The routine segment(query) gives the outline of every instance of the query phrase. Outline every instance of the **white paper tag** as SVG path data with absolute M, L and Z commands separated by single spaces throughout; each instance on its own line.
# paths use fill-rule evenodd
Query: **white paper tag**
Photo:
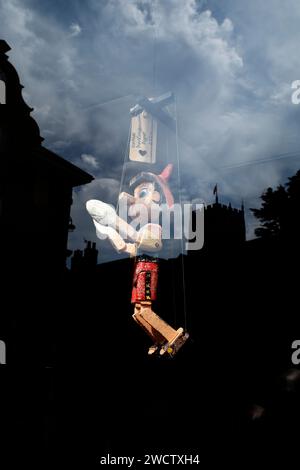
M 136 161 L 146 163 L 155 163 L 156 161 L 157 128 L 157 120 L 145 111 L 144 111 L 137 116 L 133 116 L 131 122 L 131 133 L 129 157 L 130 161 Z

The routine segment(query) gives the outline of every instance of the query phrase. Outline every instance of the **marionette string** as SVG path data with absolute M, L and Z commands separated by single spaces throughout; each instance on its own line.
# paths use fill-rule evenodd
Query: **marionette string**
M 181 183 L 180 160 L 179 144 L 178 131 L 178 122 L 177 101 L 175 93 L 174 95 L 175 119 L 175 129 L 176 149 L 177 169 L 178 177 L 179 195 L 179 199 L 180 207 L 182 207 L 181 187 Z M 183 300 L 184 322 L 184 326 L 185 332 L 187 329 L 187 315 L 186 300 L 185 277 L 184 254 L 184 246 L 183 233 L 181 239 L 181 267 L 182 271 L 183 289 Z
M 125 175 L 125 163 L 127 158 L 129 154 L 129 150 L 131 135 L 131 123 L 130 123 L 127 140 L 125 149 L 124 154 L 123 160 L 122 171 L 120 182 L 119 192 L 117 198 L 116 207 L 116 211 L 118 214 L 119 206 L 119 196 L 123 187 Z
M 175 278 L 175 271 L 172 265 L 171 269 L 172 287 L 172 304 L 173 302 L 172 309 L 173 315 L 174 327 L 177 328 L 177 312 L 178 306 L 176 300 L 176 295 L 175 293 L 177 292 Z M 174 243 L 169 244 L 169 253 L 170 263 L 174 263 L 175 257 Z M 168 128 L 166 128 L 166 162 L 169 162 L 169 132 L 170 132 Z
M 86 111 L 94 109 L 100 107 L 105 106 L 109 104 L 111 104 L 115 102 L 129 98 L 132 98 L 136 96 L 133 94 L 128 94 L 126 95 L 125 95 L 101 102 L 93 104 L 90 105 L 84 108 L 83 107 L 83 111 Z

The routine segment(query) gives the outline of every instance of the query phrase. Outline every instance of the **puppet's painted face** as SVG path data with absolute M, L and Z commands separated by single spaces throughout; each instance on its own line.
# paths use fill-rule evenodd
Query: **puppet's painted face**
M 128 215 L 132 218 L 138 216 L 141 210 L 141 205 L 147 209 L 148 216 L 151 213 L 159 212 L 159 207 L 161 200 L 161 196 L 159 192 L 155 189 L 155 184 L 151 182 L 146 181 L 139 184 L 134 190 L 133 196 L 124 192 L 120 194 L 119 202 L 126 202 L 128 205 Z
M 159 206 L 161 199 L 160 193 L 155 190 L 155 184 L 151 182 L 143 182 L 137 186 L 134 191 L 133 200 L 133 204 L 129 208 L 128 213 L 130 217 L 137 217 L 140 213 L 141 205 L 146 208 L 146 212 L 153 217 L 155 213 L 158 214 L 159 212 Z
M 142 203 L 146 205 L 147 206 L 151 205 L 153 203 L 157 203 L 157 205 L 160 201 L 161 197 L 159 192 L 155 190 L 155 185 L 151 182 L 143 182 L 135 188 L 134 193 L 135 204 L 136 203 Z

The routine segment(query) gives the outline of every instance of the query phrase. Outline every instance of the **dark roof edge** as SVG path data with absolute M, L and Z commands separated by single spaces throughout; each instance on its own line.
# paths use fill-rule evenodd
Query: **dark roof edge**
M 69 175 L 73 182 L 73 186 L 77 186 L 89 183 L 95 178 L 85 171 L 81 169 L 77 166 L 50 150 L 42 146 L 38 149 L 37 153 L 44 158 L 50 163 L 58 167 L 67 174 Z

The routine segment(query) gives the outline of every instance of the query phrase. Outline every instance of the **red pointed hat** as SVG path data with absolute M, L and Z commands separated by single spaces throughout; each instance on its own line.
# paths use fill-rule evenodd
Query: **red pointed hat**
M 168 164 L 159 175 L 149 172 L 142 172 L 137 175 L 130 180 L 129 186 L 133 189 L 144 181 L 157 183 L 158 186 L 165 198 L 168 206 L 170 209 L 174 204 L 174 199 L 171 191 L 168 184 L 168 181 L 172 172 L 173 168 L 173 164 Z

